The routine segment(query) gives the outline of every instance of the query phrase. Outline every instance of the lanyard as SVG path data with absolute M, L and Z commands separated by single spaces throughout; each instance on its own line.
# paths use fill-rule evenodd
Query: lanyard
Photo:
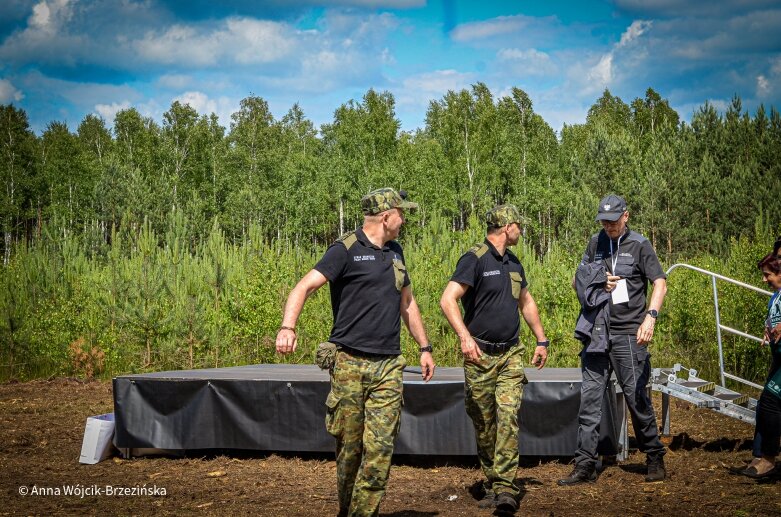
M 624 237 L 621 234 L 617 240 L 617 245 L 615 255 L 613 253 L 612 239 L 609 239 L 611 258 L 611 263 L 612 267 L 611 272 L 614 276 L 618 259 L 618 253 L 619 255 L 621 237 Z

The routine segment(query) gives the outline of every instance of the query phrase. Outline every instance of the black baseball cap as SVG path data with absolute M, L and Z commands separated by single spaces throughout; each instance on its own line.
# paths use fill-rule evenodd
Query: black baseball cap
M 598 222 L 603 220 L 608 221 L 617 221 L 627 209 L 625 200 L 619 196 L 611 194 L 603 198 L 600 202 L 597 215 L 595 219 Z

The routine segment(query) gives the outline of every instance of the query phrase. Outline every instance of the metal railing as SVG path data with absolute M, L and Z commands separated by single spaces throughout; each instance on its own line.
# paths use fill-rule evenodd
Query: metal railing
M 773 293 L 710 271 L 683 263 L 678 263 L 671 266 L 666 272 L 668 276 L 675 268 L 684 268 L 692 270 L 696 272 L 710 276 L 712 285 L 719 356 L 719 365 L 721 386 L 725 388 L 725 379 L 727 378 L 758 389 L 763 389 L 763 386 L 729 373 L 725 371 L 722 338 L 722 331 L 740 336 L 744 338 L 753 340 L 761 343 L 763 339 L 727 326 L 721 323 L 718 292 L 717 285 L 717 280 L 721 280 L 758 293 L 771 297 Z

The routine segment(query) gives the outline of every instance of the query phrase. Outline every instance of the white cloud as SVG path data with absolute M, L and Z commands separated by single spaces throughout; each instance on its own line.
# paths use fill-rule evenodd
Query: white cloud
M 51 63 L 59 66 L 72 64 L 91 51 L 86 36 L 69 34 L 68 26 L 74 14 L 74 8 L 70 0 L 43 0 L 35 5 L 24 29 L 13 33 L 5 39 L 0 47 L 0 58 L 6 62 L 35 63 Z
M 600 90 L 609 85 L 613 79 L 613 54 L 611 51 L 610 53 L 603 55 L 597 64 L 590 69 L 587 78 L 593 87 L 591 90 Z
M 295 45 L 294 39 L 295 35 L 287 26 L 275 22 L 247 19 L 234 19 L 228 21 L 226 40 L 237 46 L 236 53 L 236 62 L 242 64 L 259 64 L 278 60 L 289 55 Z
M 193 80 L 191 76 L 184 74 L 164 74 L 157 79 L 157 84 L 163 87 L 180 90 L 185 88 L 192 84 Z
M 781 57 L 779 57 L 774 60 L 772 65 L 771 68 L 771 74 L 781 77 Z
M 500 50 L 496 55 L 502 67 L 511 66 L 514 73 L 533 76 L 548 75 L 556 72 L 556 68 L 549 54 L 535 49 L 524 50 L 515 48 L 506 48 Z
M 730 17 L 677 18 L 665 21 L 658 21 L 654 24 L 655 44 L 659 54 L 668 57 L 696 60 L 709 60 L 723 64 L 726 59 L 750 59 L 755 53 L 777 52 L 779 48 L 778 28 L 781 24 L 781 9 L 757 11 Z
M 413 91 L 417 93 L 425 93 L 429 98 L 439 97 L 451 90 L 459 90 L 468 87 L 475 77 L 470 73 L 462 73 L 452 69 L 448 69 L 425 73 L 409 77 L 403 81 L 403 86 L 406 91 Z
M 752 10 L 762 9 L 777 6 L 779 0 L 730 0 L 708 1 L 674 0 L 612 0 L 619 9 L 631 12 L 641 12 L 659 16 L 670 16 L 677 17 L 684 16 L 707 17 L 722 16 Z
M 230 122 L 230 117 L 233 112 L 238 110 L 239 106 L 239 101 L 223 96 L 219 97 L 215 99 L 211 98 L 205 93 L 198 91 L 188 91 L 176 97 L 172 101 L 178 101 L 183 104 L 187 104 L 194 109 L 201 115 L 208 115 L 215 113 L 218 117 L 223 125 L 227 126 Z
M 95 104 L 94 111 L 110 124 L 113 124 L 116 114 L 120 111 L 128 109 L 132 106 L 129 101 L 126 100 L 118 103 L 116 102 L 109 104 Z
M 484 21 L 466 23 L 456 26 L 451 32 L 451 37 L 457 41 L 468 41 L 487 38 L 500 35 L 517 32 L 522 30 L 539 19 L 522 15 L 515 15 L 513 16 L 502 16 Z
M 630 26 L 622 35 L 620 40 L 616 48 L 621 48 L 625 47 L 638 38 L 652 26 L 652 21 L 640 20 L 634 20 Z
M 266 63 L 276 61 L 288 55 L 295 45 L 295 32 L 282 23 L 244 18 L 231 18 L 222 23 L 216 28 L 204 28 L 187 25 L 172 25 L 160 34 L 149 32 L 142 38 L 129 43 L 145 61 L 166 65 L 193 66 L 215 66 L 231 62 L 243 65 Z
M 759 75 L 757 78 L 757 97 L 766 97 L 771 91 L 771 87 L 770 83 L 767 78 L 763 75 Z
M 14 86 L 9 80 L 5 79 L 0 79 L 0 104 L 4 104 L 14 102 L 20 102 L 24 97 L 23 93 Z
M 75 3 L 71 0 L 49 0 L 40 3 L 36 12 L 28 18 L 26 27 L 0 41 L 0 61 L 18 69 L 31 66 L 46 75 L 60 76 L 66 68 L 77 73 L 84 67 L 102 77 L 119 75 L 122 82 L 126 73 L 148 75 L 160 72 L 167 74 L 153 81 L 157 87 L 179 91 L 190 90 L 215 91 L 205 85 L 214 71 L 232 77 L 241 76 L 245 84 L 253 84 L 255 88 L 270 86 L 284 91 L 321 92 L 323 88 L 338 88 L 346 85 L 366 87 L 383 85 L 382 67 L 395 64 L 394 57 L 388 45 L 388 35 L 399 26 L 399 19 L 391 13 L 368 13 L 358 10 L 327 9 L 316 21 L 316 28 L 301 30 L 292 22 L 271 21 L 239 16 L 193 22 L 176 20 L 155 2 L 116 3 L 111 2 Z M 117 23 L 108 23 L 113 14 Z
M 71 18 L 72 12 L 69 5 L 70 0 L 43 0 L 33 7 L 33 13 L 29 19 L 29 28 L 30 32 L 39 31 L 44 34 L 50 35 L 55 33 Z
M 638 49 L 634 48 L 640 37 L 650 29 L 652 21 L 636 20 L 622 33 L 620 40 L 606 53 L 601 56 L 598 62 L 589 69 L 586 75 L 587 82 L 583 89 L 584 93 L 593 94 L 610 86 L 617 78 L 616 62 L 618 57 L 623 57 L 622 62 L 629 66 L 638 66 L 644 53 L 644 49 Z
M 216 102 L 212 100 L 204 93 L 197 91 L 188 91 L 174 98 L 173 100 L 188 105 L 200 113 L 210 113 L 215 111 L 216 107 Z

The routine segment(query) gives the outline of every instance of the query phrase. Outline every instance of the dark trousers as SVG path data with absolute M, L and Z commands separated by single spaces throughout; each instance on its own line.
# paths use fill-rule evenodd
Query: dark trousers
M 781 439 L 781 399 L 764 389 L 757 404 L 756 421 L 756 432 L 755 441 L 759 436 L 759 451 L 762 456 L 776 457 L 779 452 L 779 442 Z
M 767 456 L 778 456 L 781 438 L 781 399 L 764 389 L 757 403 L 756 420 L 756 425 L 753 448 L 754 457 Z M 767 380 L 771 379 L 781 367 L 781 354 L 775 352 Z M 775 344 L 770 344 L 772 350 L 778 349 Z
M 575 455 L 576 466 L 594 470 L 597 459 L 597 447 L 599 436 L 599 425 L 601 420 L 603 395 L 608 383 L 611 373 L 615 372 L 617 380 L 623 391 L 640 451 L 647 453 L 648 459 L 659 458 L 665 454 L 665 449 L 659 438 L 654 411 L 646 389 L 650 374 L 650 355 L 645 346 L 638 346 L 634 335 L 612 335 L 610 339 L 610 347 L 608 353 L 582 353 L 582 371 L 581 400 L 579 414 L 578 445 Z

